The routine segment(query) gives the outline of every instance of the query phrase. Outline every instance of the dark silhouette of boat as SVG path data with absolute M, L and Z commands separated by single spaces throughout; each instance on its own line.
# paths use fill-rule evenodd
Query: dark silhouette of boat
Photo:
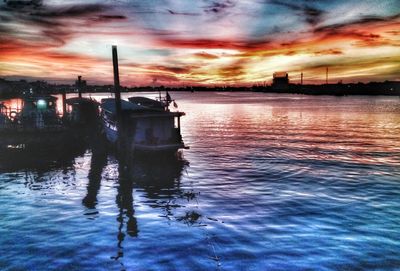
M 49 95 L 33 94 L 22 96 L 22 109 L 18 112 L 8 108 L 3 105 L 1 118 L 0 133 L 0 146 L 4 147 L 22 145 L 36 145 L 58 143 L 68 135 L 68 128 L 63 121 L 61 114 L 58 113 L 56 107 L 56 102 L 57 98 Z
M 103 99 L 101 104 L 102 112 L 102 116 L 104 131 L 108 140 L 112 143 L 117 143 L 118 140 L 123 138 L 125 144 L 133 151 L 147 151 L 151 152 L 164 151 L 169 151 L 173 152 L 185 147 L 180 132 L 180 117 L 185 114 L 182 112 L 172 112 L 165 110 L 165 106 L 157 101 L 153 100 L 150 107 L 133 103 L 127 101 L 121 100 L 121 117 L 118 124 L 118 119 L 114 99 Z M 150 99 L 146 99 L 146 105 L 150 103 Z
M 69 122 L 67 123 L 77 129 L 87 128 L 91 129 L 97 127 L 99 124 L 99 103 L 93 99 L 80 97 L 75 97 L 67 99 L 65 102 L 68 107 L 64 116 L 64 119 Z
M 132 153 L 134 152 L 149 153 L 159 152 L 168 153 L 175 153 L 180 149 L 185 148 L 180 131 L 180 118 L 186 114 L 182 112 L 171 112 L 168 107 L 173 101 L 167 91 L 165 99 L 161 99 L 161 94 L 158 101 L 143 97 L 131 97 L 129 101 L 121 100 L 119 80 L 118 59 L 116 45 L 112 49 L 113 57 L 114 79 L 114 88 L 115 98 L 103 99 L 101 103 L 101 112 L 103 124 L 103 130 L 107 139 L 121 150 Z

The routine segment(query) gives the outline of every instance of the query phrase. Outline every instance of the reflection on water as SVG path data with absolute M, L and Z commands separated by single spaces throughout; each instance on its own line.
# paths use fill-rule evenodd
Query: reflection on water
M 271 270 L 357 270 L 372 269 L 393 270 L 400 266 L 398 230 L 400 226 L 400 100 L 396 97 L 322 97 L 236 93 L 174 93 L 181 110 L 188 114 L 182 119 L 182 134 L 191 149 L 184 151 L 184 159 L 137 158 L 127 161 L 107 150 L 103 143 L 85 142 L 61 145 L 54 149 L 11 150 L 0 153 L 0 246 L 0 266 L 2 270 Z

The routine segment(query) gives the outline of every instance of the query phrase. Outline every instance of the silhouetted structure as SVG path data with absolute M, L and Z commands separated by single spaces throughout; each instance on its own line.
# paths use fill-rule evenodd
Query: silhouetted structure
M 82 80 L 82 76 L 78 76 L 78 80 L 75 81 L 75 85 L 78 92 L 79 98 L 83 97 L 82 96 L 82 92 L 86 89 L 87 84 L 86 80 Z
M 289 87 L 289 78 L 288 73 L 284 72 L 275 72 L 273 75 L 273 77 L 272 88 L 278 90 L 287 90 Z

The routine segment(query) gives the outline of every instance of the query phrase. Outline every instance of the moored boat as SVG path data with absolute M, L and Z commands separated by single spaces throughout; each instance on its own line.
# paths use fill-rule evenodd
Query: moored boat
M 116 145 L 118 149 L 128 154 L 135 153 L 141 153 L 150 154 L 155 153 L 159 154 L 163 153 L 168 154 L 175 153 L 180 149 L 185 148 L 180 131 L 180 118 L 186 113 L 180 112 L 170 112 L 168 107 L 173 101 L 167 92 L 164 100 L 161 99 L 161 93 L 158 101 L 143 97 L 131 97 L 129 101 L 121 100 L 118 63 L 117 49 L 114 45 L 112 48 L 114 76 L 114 90 L 115 98 L 109 99 L 103 99 L 101 105 L 101 112 L 104 132 L 108 141 Z
M 22 97 L 22 108 L 20 111 L 16 111 L 3 107 L 3 112 L 0 117 L 0 146 L 4 147 L 11 146 L 22 146 L 40 144 L 56 143 L 65 138 L 68 134 L 68 127 L 65 126 L 61 117 L 56 108 L 56 102 L 57 98 L 49 95 L 38 95 L 30 94 Z
M 135 97 L 136 100 L 146 100 L 147 105 L 152 101 L 153 105 L 159 106 L 146 106 L 122 100 L 121 101 L 121 116 L 118 118 L 116 107 L 115 99 L 103 99 L 101 104 L 103 125 L 104 131 L 108 140 L 113 143 L 122 142 L 130 151 L 153 152 L 175 152 L 180 149 L 185 148 L 180 131 L 180 117 L 186 115 L 182 112 L 171 112 L 165 109 L 161 102 L 142 97 Z
M 73 97 L 75 98 L 70 98 L 65 101 L 68 108 L 65 112 L 64 117 L 69 123 L 71 125 L 76 128 L 92 128 L 97 126 L 99 117 L 99 103 L 93 99 L 80 97 Z

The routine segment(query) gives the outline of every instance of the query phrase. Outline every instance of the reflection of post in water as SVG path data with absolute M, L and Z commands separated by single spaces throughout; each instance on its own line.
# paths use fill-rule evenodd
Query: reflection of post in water
M 118 157 L 119 165 L 118 169 L 119 175 L 116 202 L 119 209 L 117 220 L 119 222 L 118 233 L 118 254 L 113 259 L 117 260 L 123 257 L 123 243 L 127 234 L 132 237 L 137 237 L 139 232 L 133 204 L 133 188 L 140 188 L 144 191 L 149 203 L 150 207 L 163 209 L 166 214 L 165 216 L 169 219 L 174 218 L 174 209 L 183 207 L 176 202 L 181 201 L 186 203 L 191 200 L 195 199 L 196 195 L 193 191 L 188 192 L 180 189 L 180 182 L 183 170 L 188 165 L 188 161 L 173 157 L 166 158 L 154 157 L 136 157 L 133 159 L 122 156 Z M 177 216 L 176 221 L 182 221 Z
M 91 209 L 96 207 L 97 201 L 97 196 L 101 185 L 102 173 L 104 168 L 107 164 L 107 151 L 102 148 L 98 148 L 96 147 L 92 149 L 92 154 L 90 170 L 88 176 L 89 181 L 87 187 L 87 194 L 82 201 L 83 205 Z
M 123 248 L 122 244 L 125 238 L 124 227 L 125 218 L 127 218 L 126 227 L 126 232 L 129 236 L 133 237 L 137 237 L 138 233 L 137 221 L 134 216 L 133 199 L 133 184 L 132 180 L 127 173 L 124 167 L 124 163 L 119 162 L 119 173 L 117 193 L 116 200 L 117 205 L 119 209 L 119 213 L 117 217 L 117 221 L 119 222 L 118 235 L 117 237 L 118 241 L 118 253 L 116 257 L 113 257 L 113 259 L 117 260 L 123 256 Z
M 119 164 L 119 181 L 118 192 L 116 200 L 117 204 L 119 208 L 120 212 L 118 219 L 120 218 L 122 220 L 119 222 L 123 223 L 124 213 L 128 219 L 127 224 L 127 233 L 133 237 L 137 237 L 138 230 L 137 227 L 137 222 L 134 216 L 133 199 L 133 184 L 132 180 L 126 172 L 126 171 L 122 169 L 123 165 Z

